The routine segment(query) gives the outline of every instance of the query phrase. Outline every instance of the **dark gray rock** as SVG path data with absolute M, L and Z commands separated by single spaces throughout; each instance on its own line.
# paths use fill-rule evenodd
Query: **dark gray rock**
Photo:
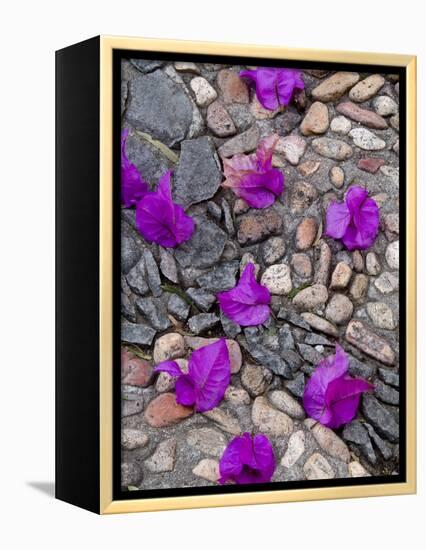
M 233 219 L 231 209 L 228 202 L 224 199 L 223 199 L 221 203 L 224 216 L 225 228 L 229 236 L 231 236 L 231 237 L 235 235 L 235 228 Z
M 377 447 L 385 460 L 389 460 L 393 455 L 393 450 L 392 446 L 381 438 L 376 432 L 370 424 L 366 423 L 364 425 L 374 443 Z
M 131 462 L 123 462 L 121 465 L 121 485 L 123 489 L 127 489 L 128 486 L 133 486 L 137 485 L 141 482 L 142 478 L 142 472 L 139 466 L 133 461 Z
M 305 378 L 304 374 L 301 372 L 295 376 L 294 379 L 289 381 L 285 384 L 287 389 L 294 395 L 299 398 L 302 398 L 304 393 L 305 382 Z
M 204 290 L 216 293 L 217 292 L 232 289 L 236 284 L 236 277 L 239 267 L 239 262 L 234 260 L 230 262 L 223 262 L 209 272 L 198 277 L 197 280 L 198 285 Z
M 297 347 L 300 354 L 304 360 L 316 366 L 323 358 L 322 354 L 317 351 L 314 347 L 304 344 L 297 343 Z
M 294 338 L 289 326 L 285 325 L 279 329 L 278 333 L 278 337 L 280 349 L 282 353 L 288 350 L 295 350 Z
M 121 326 L 121 340 L 130 343 L 145 345 L 149 345 L 151 344 L 156 333 L 154 329 L 144 324 L 137 323 L 139 324 L 130 323 L 126 321 L 122 321 Z
M 183 243 L 174 250 L 175 257 L 179 264 L 184 268 L 192 267 L 193 268 L 208 268 L 216 264 L 219 260 L 224 249 L 227 238 L 226 233 L 215 224 L 204 216 L 193 216 L 196 226 L 195 230 L 190 240 Z
M 246 345 L 247 348 L 250 354 L 258 363 L 267 368 L 275 374 L 282 377 L 289 379 L 293 378 L 292 368 L 277 354 L 262 345 L 256 345 L 252 346 Z
M 165 249 L 160 246 L 160 269 L 164 276 L 168 278 L 171 281 L 177 284 L 178 282 L 178 275 L 176 262 L 174 257 L 172 253 Z
M 399 387 L 399 374 L 398 374 L 387 368 L 379 368 L 378 371 L 379 376 L 385 383 L 395 387 Z
M 203 136 L 195 139 L 183 141 L 181 145 L 181 153 L 174 180 L 173 193 L 175 200 L 186 208 L 192 205 L 208 199 L 214 196 L 218 189 L 222 179 L 222 175 L 218 158 L 212 140 L 207 136 Z
M 393 442 L 397 442 L 399 435 L 399 426 L 397 421 L 393 414 L 385 407 L 373 396 L 365 393 L 362 397 L 362 411 L 367 420 L 370 422 L 380 435 Z
M 204 291 L 206 290 L 195 288 L 189 288 L 186 292 L 187 294 L 199 309 L 204 312 L 208 312 L 216 300 L 216 298 L 214 294 Z
M 290 349 L 283 351 L 282 349 L 280 352 L 281 357 L 285 360 L 285 362 L 289 365 L 293 372 L 296 372 L 302 366 L 303 362 L 301 358 L 296 351 Z
M 137 322 L 136 321 L 136 314 L 134 305 L 130 300 L 128 296 L 122 292 L 121 295 L 121 314 L 128 320 L 133 323 Z
M 172 316 L 181 321 L 186 321 L 189 314 L 190 309 L 190 305 L 182 298 L 176 294 L 171 294 L 168 303 L 167 307 L 168 311 Z
M 210 313 L 202 313 L 189 318 L 188 325 L 191 331 L 195 334 L 199 334 L 215 327 L 219 322 L 219 318 L 217 315 Z
M 167 315 L 163 302 L 158 299 L 150 297 L 140 298 L 136 300 L 136 308 L 148 321 L 151 326 L 158 331 L 163 331 L 170 327 L 171 323 Z
M 207 210 L 211 216 L 212 216 L 218 221 L 220 221 L 222 216 L 222 210 L 220 206 L 213 201 L 208 201 L 207 206 Z
M 147 280 L 149 288 L 154 296 L 157 297 L 162 294 L 161 283 L 161 279 L 157 264 L 154 258 L 152 253 L 149 249 L 145 249 L 143 253 L 143 257 L 145 262 Z
M 374 393 L 382 402 L 387 403 L 393 405 L 399 405 L 399 392 L 395 389 L 388 385 L 383 383 L 381 380 L 376 380 L 374 384 L 375 388 Z
M 144 295 L 148 293 L 149 289 L 147 281 L 147 277 L 145 263 L 143 256 L 136 265 L 131 269 L 127 275 L 126 279 L 128 284 L 132 291 L 140 295 Z
M 138 245 L 136 240 L 128 236 L 122 235 L 121 244 L 121 269 L 124 274 L 127 274 L 136 264 L 140 260 L 141 253 L 138 249 Z
M 330 346 L 334 347 L 335 346 L 334 342 L 332 342 L 323 336 L 315 334 L 316 333 L 308 333 L 305 338 L 304 342 L 306 344 L 314 346 L 319 345 L 326 346 Z
M 156 139 L 171 147 L 183 140 L 187 135 L 193 119 L 193 108 L 192 103 L 182 86 L 174 81 L 160 70 L 147 74 L 134 75 L 129 85 L 129 92 L 130 100 L 126 115 L 127 120 L 137 129 L 149 134 Z
M 237 335 L 241 333 L 241 326 L 236 323 L 235 323 L 223 314 L 222 310 L 220 313 L 220 318 L 223 330 L 225 334 L 228 338 L 235 339 Z
M 284 320 L 293 325 L 306 330 L 310 330 L 309 324 L 301 317 L 297 314 L 290 310 L 284 309 L 286 308 L 281 308 L 278 313 L 277 317 Z
M 355 377 L 360 377 L 365 379 L 369 379 L 374 375 L 375 371 L 375 367 L 370 364 L 366 362 L 362 362 L 357 359 L 353 356 L 349 354 L 349 374 Z
M 137 134 L 129 134 L 126 143 L 126 152 L 129 159 L 138 169 L 144 180 L 150 184 L 151 188 L 155 188 L 158 181 L 165 172 L 174 166 L 170 159 L 167 158 L 159 149 Z M 131 209 L 127 212 L 134 212 Z
M 154 71 L 154 70 L 163 66 L 165 62 L 164 61 L 144 59 L 129 59 L 130 63 L 137 69 L 141 72 L 145 74 Z
M 342 435 L 344 440 L 354 443 L 360 451 L 370 463 L 374 464 L 378 461 L 370 439 L 368 432 L 361 422 L 355 420 L 345 426 Z
M 261 327 L 257 326 L 251 326 L 244 328 L 244 333 L 247 345 L 250 348 L 261 344 L 263 340 L 263 331 Z
M 301 120 L 301 115 L 294 110 L 287 110 L 287 107 L 286 110 L 282 115 L 275 117 L 274 121 L 274 125 L 276 129 L 280 135 L 288 135 L 298 125 Z

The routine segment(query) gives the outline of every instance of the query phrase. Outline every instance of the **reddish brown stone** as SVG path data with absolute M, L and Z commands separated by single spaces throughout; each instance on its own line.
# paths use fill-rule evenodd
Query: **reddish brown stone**
M 312 245 L 315 239 L 318 229 L 317 221 L 313 218 L 305 218 L 298 226 L 296 232 L 295 244 L 298 250 L 305 250 L 309 249 Z
M 207 110 L 207 124 L 210 130 L 216 135 L 220 137 L 225 137 L 233 135 L 237 132 L 234 124 L 229 114 L 224 106 L 220 101 L 217 100 L 210 104 Z
M 373 332 L 365 325 L 359 321 L 351 321 L 348 325 L 345 336 L 347 341 L 368 355 L 386 364 L 391 365 L 395 363 L 395 353 L 385 340 Z
M 225 69 L 218 72 L 217 81 L 218 85 L 222 92 L 224 101 L 227 103 L 242 103 L 247 104 L 249 101 L 249 94 L 247 85 L 234 70 Z
M 133 354 L 124 348 L 121 349 L 121 367 L 122 383 L 124 384 L 140 386 L 147 386 L 151 382 L 152 374 L 152 365 L 147 361 L 137 357 Z
M 385 164 L 385 160 L 379 158 L 375 158 L 369 157 L 368 158 L 364 158 L 359 160 L 357 165 L 359 169 L 371 173 L 376 173 L 379 169 L 379 168 Z
M 145 418 L 149 425 L 157 428 L 161 428 L 173 425 L 190 416 L 193 414 L 193 409 L 189 407 L 184 407 L 176 402 L 175 394 L 171 393 L 165 393 L 153 399 L 149 404 L 145 412 Z
M 337 111 L 342 114 L 353 120 L 362 124 L 368 127 L 378 129 L 384 129 L 388 127 L 388 125 L 385 119 L 376 113 L 368 109 L 363 108 L 351 102 L 344 102 L 339 104 L 336 108 Z
M 243 245 L 253 244 L 262 240 L 267 236 L 280 233 L 282 229 L 283 221 L 282 217 L 273 209 L 266 209 L 259 213 L 249 213 L 241 217 L 238 229 L 238 242 Z

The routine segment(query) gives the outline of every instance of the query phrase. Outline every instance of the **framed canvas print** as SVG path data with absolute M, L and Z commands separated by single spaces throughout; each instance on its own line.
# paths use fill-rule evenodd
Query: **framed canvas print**
M 57 52 L 56 106 L 57 118 L 57 246 L 56 497 L 98 513 L 106 513 L 401 494 L 415 492 L 415 207 L 416 74 L 414 56 L 323 51 L 111 37 L 97 37 Z

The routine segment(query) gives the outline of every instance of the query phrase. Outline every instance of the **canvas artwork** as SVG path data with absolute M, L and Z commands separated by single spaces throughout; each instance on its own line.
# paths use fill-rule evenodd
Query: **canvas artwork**
M 400 216 L 399 75 L 381 71 L 372 71 L 269 61 L 266 66 L 184 59 L 150 58 L 130 52 L 120 56 L 118 107 L 115 207 L 120 221 L 114 228 L 122 247 L 118 288 L 120 317 L 118 410 L 118 460 L 120 492 L 139 497 L 184 488 L 232 490 L 324 486 L 398 479 L 403 467 L 400 451 L 400 368 L 403 322 L 400 318 L 399 241 Z

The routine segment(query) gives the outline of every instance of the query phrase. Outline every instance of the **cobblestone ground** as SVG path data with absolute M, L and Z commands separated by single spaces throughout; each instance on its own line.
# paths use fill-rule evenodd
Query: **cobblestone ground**
M 238 76 L 239 66 L 130 60 L 122 63 L 122 125 L 130 130 L 127 146 L 127 155 L 153 188 L 165 170 L 172 168 L 174 200 L 183 204 L 198 226 L 191 240 L 173 250 L 146 243 L 135 229 L 135 209 L 122 209 L 122 487 L 146 489 L 211 485 L 217 482 L 218 460 L 228 440 L 244 431 L 263 432 L 269 436 L 278 462 L 273 481 L 299 480 L 394 474 L 398 472 L 399 404 L 398 328 L 399 316 L 399 199 L 398 80 L 397 76 L 304 70 L 305 90 L 285 109 L 272 112 L 262 109 L 254 94 Z M 301 399 L 306 380 L 319 360 L 333 352 L 337 340 L 351 357 L 350 373 L 375 383 L 375 392 L 363 396 L 356 420 L 334 432 L 305 417 Z M 175 403 L 173 379 L 167 374 L 152 375 L 153 364 L 174 357 L 184 366 L 190 351 L 222 334 L 228 338 L 232 360 L 232 381 L 219 408 L 199 415 Z M 254 210 L 219 185 L 223 179 L 221 158 L 254 151 L 260 138 L 275 132 L 281 136 L 272 162 L 285 173 L 285 190 L 281 198 L 267 210 Z M 332 198 L 341 200 L 350 184 L 365 185 L 380 207 L 380 233 L 371 250 L 348 253 L 339 242 L 322 236 L 325 208 Z M 271 289 L 273 316 L 265 326 L 243 329 L 221 316 L 214 293 L 234 287 L 242 268 L 250 260 L 258 266 L 258 278 Z

